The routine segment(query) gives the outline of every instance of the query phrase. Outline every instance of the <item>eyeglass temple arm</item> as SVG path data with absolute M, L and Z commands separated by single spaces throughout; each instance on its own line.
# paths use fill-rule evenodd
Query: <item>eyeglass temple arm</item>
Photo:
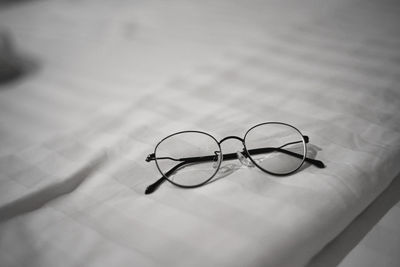
M 304 156 L 300 154 L 284 149 L 282 148 L 288 145 L 303 142 L 301 141 L 295 141 L 297 142 L 292 142 L 285 144 L 280 147 L 275 147 L 260 148 L 252 149 L 248 150 L 248 153 L 245 153 L 244 152 L 245 156 L 250 156 L 247 154 L 257 154 L 268 153 L 276 151 L 278 151 L 291 156 L 301 159 L 303 159 Z M 325 164 L 322 161 L 306 157 L 305 156 L 304 160 L 309 163 L 314 165 L 319 168 L 325 168 Z M 309 137 L 307 136 L 303 136 L 305 143 L 309 143 Z
M 145 191 L 145 194 L 150 194 L 157 190 L 159 186 L 167 180 L 167 176 L 168 177 L 172 174 L 178 169 L 184 165 L 190 163 L 185 161 L 184 161 L 182 162 L 181 162 L 172 168 L 163 176 L 155 182 L 147 187 Z
M 278 151 L 291 156 L 301 159 L 303 159 L 303 155 L 287 150 L 280 148 L 260 148 L 256 149 L 252 149 L 247 151 L 251 154 L 258 154 L 267 153 L 271 152 Z M 319 168 L 325 168 L 325 164 L 322 161 L 306 157 L 305 156 L 305 161 L 309 163 L 314 165 Z

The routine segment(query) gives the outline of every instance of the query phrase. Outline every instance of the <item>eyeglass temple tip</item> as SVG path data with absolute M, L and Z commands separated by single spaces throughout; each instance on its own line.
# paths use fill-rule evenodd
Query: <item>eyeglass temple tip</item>
M 326 166 L 323 162 L 319 160 L 306 158 L 306 162 L 307 161 L 311 163 L 315 166 L 319 168 L 325 168 Z
M 152 185 L 150 185 L 146 188 L 145 193 L 146 195 L 149 194 L 153 193 L 157 188 L 156 185 L 155 187 L 153 183 Z
M 167 180 L 166 179 L 165 177 L 161 177 L 161 178 L 152 184 L 147 187 L 145 191 L 145 194 L 150 194 L 157 190 L 160 185 Z
M 319 168 L 325 168 L 326 166 L 322 161 L 314 159 L 306 158 L 306 161 L 310 162 L 314 165 Z M 303 136 L 305 143 L 309 143 L 309 137 L 305 135 L 303 135 Z

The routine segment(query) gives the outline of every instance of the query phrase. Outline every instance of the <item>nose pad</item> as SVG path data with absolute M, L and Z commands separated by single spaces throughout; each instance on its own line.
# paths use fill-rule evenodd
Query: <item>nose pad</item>
M 215 169 L 218 168 L 219 164 L 222 159 L 221 156 L 222 156 L 220 151 L 216 151 L 214 152 L 216 156 L 212 167 Z
M 248 167 L 254 167 L 253 161 L 252 163 L 251 160 L 245 157 L 241 152 L 237 151 L 237 153 L 236 151 L 237 157 L 242 164 Z

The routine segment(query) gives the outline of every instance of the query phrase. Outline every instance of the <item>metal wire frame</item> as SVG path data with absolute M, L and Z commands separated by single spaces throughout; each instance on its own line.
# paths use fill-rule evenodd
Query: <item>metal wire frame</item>
M 230 139 L 240 140 L 244 148 L 241 153 L 244 157 L 249 158 L 252 163 L 261 170 L 272 175 L 279 176 L 286 176 L 294 173 L 300 169 L 304 162 L 307 162 L 319 168 L 324 168 L 325 164 L 321 161 L 307 157 L 307 147 L 306 145 L 309 141 L 309 137 L 304 135 L 295 127 L 289 124 L 278 122 L 264 122 L 251 127 L 245 134 L 243 139 L 237 136 L 229 136 L 225 137 L 219 141 L 211 135 L 205 132 L 192 130 L 188 131 L 182 131 L 171 134 L 161 140 L 156 146 L 153 153 L 149 154 L 146 159 L 147 163 L 154 160 L 158 169 L 162 175 L 157 181 L 147 187 L 144 194 L 152 194 L 160 185 L 166 181 L 168 181 L 177 186 L 183 188 L 194 188 L 202 186 L 210 181 L 218 172 L 221 164 L 224 159 L 227 160 L 237 159 L 238 157 L 237 153 L 233 153 L 223 154 L 221 148 L 222 141 L 223 142 Z M 198 133 L 207 135 L 215 141 L 219 150 L 214 152 L 216 155 L 212 155 L 197 157 L 188 157 L 176 159 L 171 157 L 156 157 L 156 152 L 159 145 L 165 140 L 175 135 L 181 134 L 183 133 Z M 292 128 L 299 133 L 303 140 L 285 144 L 279 147 L 271 147 L 263 148 L 247 149 L 245 140 L 249 132 L 253 129 L 262 125 L 266 125 L 267 124 L 278 124 L 287 126 Z M 204 162 L 208 162 L 210 161 L 218 161 L 218 165 L 213 175 L 201 183 L 194 185 L 183 185 L 175 182 L 168 178 L 174 173 L 183 167 L 190 164 Z M 274 152 L 277 151 L 291 156 L 302 159 L 302 161 L 296 169 L 286 173 L 276 173 L 269 171 L 258 165 L 258 163 L 250 155 Z M 181 161 L 165 173 L 161 169 L 157 161 L 162 159 L 169 159 L 175 161 Z M 299 154 L 282 148 L 290 144 L 299 143 L 299 141 L 303 143 L 305 151 L 304 155 Z

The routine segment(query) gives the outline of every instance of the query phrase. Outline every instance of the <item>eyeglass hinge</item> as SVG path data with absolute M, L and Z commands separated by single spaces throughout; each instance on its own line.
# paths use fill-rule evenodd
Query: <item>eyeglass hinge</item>
M 146 159 L 146 162 L 151 162 L 149 161 L 155 160 L 155 155 L 156 154 L 152 153 L 148 155 Z

